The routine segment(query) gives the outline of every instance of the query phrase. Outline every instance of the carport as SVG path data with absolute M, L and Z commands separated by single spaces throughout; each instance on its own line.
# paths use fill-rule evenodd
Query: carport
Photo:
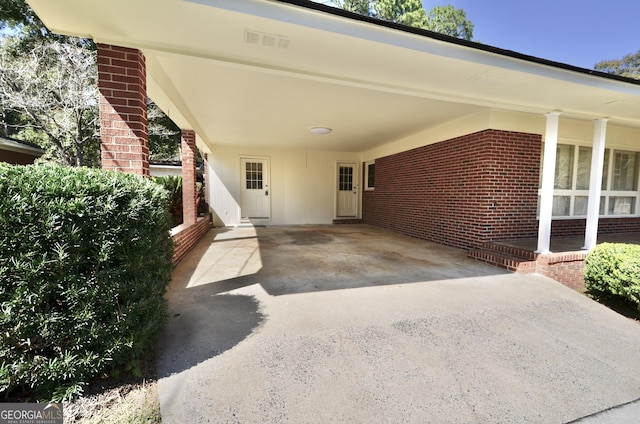
M 622 422 L 620 417 L 633 412 L 640 394 L 640 369 L 636 366 L 640 348 L 640 328 L 638 324 L 543 276 L 513 274 L 467 258 L 466 252 L 365 225 L 315 225 L 223 228 L 212 230 L 176 268 L 168 298 L 172 315 L 158 346 L 159 389 L 163 422 L 321 423 L 332 422 L 493 422 L 565 423 L 591 416 L 599 422 Z M 614 418 L 595 414 L 612 409 L 605 414 L 624 414 Z

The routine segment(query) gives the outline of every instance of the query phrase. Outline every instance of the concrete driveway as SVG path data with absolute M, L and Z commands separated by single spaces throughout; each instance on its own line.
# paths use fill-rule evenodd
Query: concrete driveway
M 176 269 L 168 296 L 171 317 L 158 344 L 159 391 L 163 423 L 560 423 L 577 422 L 602 423 L 639 422 L 640 413 L 640 325 L 543 276 L 512 274 L 466 258 L 465 252 L 413 239 L 365 225 L 339 225 L 221 229 L 213 230 Z

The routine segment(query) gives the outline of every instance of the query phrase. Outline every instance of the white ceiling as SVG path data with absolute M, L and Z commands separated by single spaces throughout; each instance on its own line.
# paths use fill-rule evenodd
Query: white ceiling
M 199 138 L 212 149 L 217 145 L 301 147 L 348 151 L 363 151 L 487 108 L 506 109 L 540 114 L 552 110 L 560 110 L 566 116 L 582 119 L 609 117 L 614 123 L 640 127 L 640 85 L 590 75 L 465 46 L 324 12 L 270 0 L 111 0 L 107 2 L 95 0 L 28 0 L 52 31 L 92 38 L 97 42 L 140 48 L 147 59 L 149 94 L 182 128 L 196 130 Z M 326 126 L 334 129 L 330 135 L 316 136 L 307 130 L 314 126 Z

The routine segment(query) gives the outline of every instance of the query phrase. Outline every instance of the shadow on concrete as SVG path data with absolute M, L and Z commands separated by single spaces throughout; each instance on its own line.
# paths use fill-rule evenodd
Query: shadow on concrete
M 259 303 L 254 297 L 242 295 L 215 295 L 205 286 L 189 289 L 189 299 L 183 297 L 179 301 L 170 303 L 171 314 L 160 338 L 161 342 L 157 347 L 158 378 L 163 378 L 182 372 L 204 361 L 219 355 L 237 345 L 259 327 L 266 317 L 259 310 Z
M 232 348 L 243 340 L 260 326 L 266 317 L 259 311 L 259 301 L 252 296 L 240 295 L 217 295 L 252 283 L 246 283 L 240 278 L 236 281 L 215 285 L 202 285 L 186 288 L 196 275 L 202 264 L 206 264 L 209 260 L 211 246 L 232 229 L 219 228 L 208 232 L 194 248 L 175 268 L 172 277 L 172 282 L 165 296 L 168 300 L 169 310 L 169 317 L 158 339 L 156 354 L 158 378 L 168 377 L 186 370 L 204 361 L 212 358 Z

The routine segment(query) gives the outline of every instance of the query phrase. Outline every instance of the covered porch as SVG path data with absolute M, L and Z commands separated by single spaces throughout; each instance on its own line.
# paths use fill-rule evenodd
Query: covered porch
M 415 237 L 472 250 L 489 241 L 533 236 L 537 232 L 537 252 L 548 255 L 556 197 L 569 198 L 567 217 L 587 222 L 573 232 L 585 234 L 581 248 L 592 248 L 603 223 L 599 216 L 620 222 L 623 212 L 637 231 L 640 227 L 638 176 L 629 171 L 629 180 L 599 188 L 606 157 L 629 157 L 626 162 L 609 166 L 612 176 L 640 154 L 640 85 L 636 81 L 403 26 L 375 20 L 305 0 L 271 1 L 151 1 L 95 3 L 67 0 L 55 4 L 42 0 L 29 1 L 51 31 L 92 38 L 98 46 L 104 167 L 147 174 L 148 162 L 144 100 L 147 94 L 183 131 L 183 142 L 189 154 L 197 148 L 209 159 L 209 200 L 216 226 L 234 226 L 258 217 L 261 225 L 327 224 L 346 217 Z M 584 148 L 592 155 L 574 175 L 588 175 L 589 190 L 578 184 L 560 188 L 570 193 L 557 193 L 555 169 L 557 146 L 572 144 L 577 163 Z M 194 205 L 193 185 L 190 181 L 184 204 Z M 340 212 L 342 195 L 349 207 L 349 213 Z
M 584 289 L 584 261 L 590 251 L 583 248 L 584 236 L 561 236 L 550 238 L 550 251 L 546 253 L 536 253 L 538 238 L 525 238 L 502 240 L 484 243 L 481 248 L 469 250 L 469 257 L 507 269 L 515 272 L 524 274 L 536 272 L 556 280 L 569 287 L 579 290 Z M 596 244 L 613 243 L 640 244 L 640 232 L 620 234 L 599 234 Z

